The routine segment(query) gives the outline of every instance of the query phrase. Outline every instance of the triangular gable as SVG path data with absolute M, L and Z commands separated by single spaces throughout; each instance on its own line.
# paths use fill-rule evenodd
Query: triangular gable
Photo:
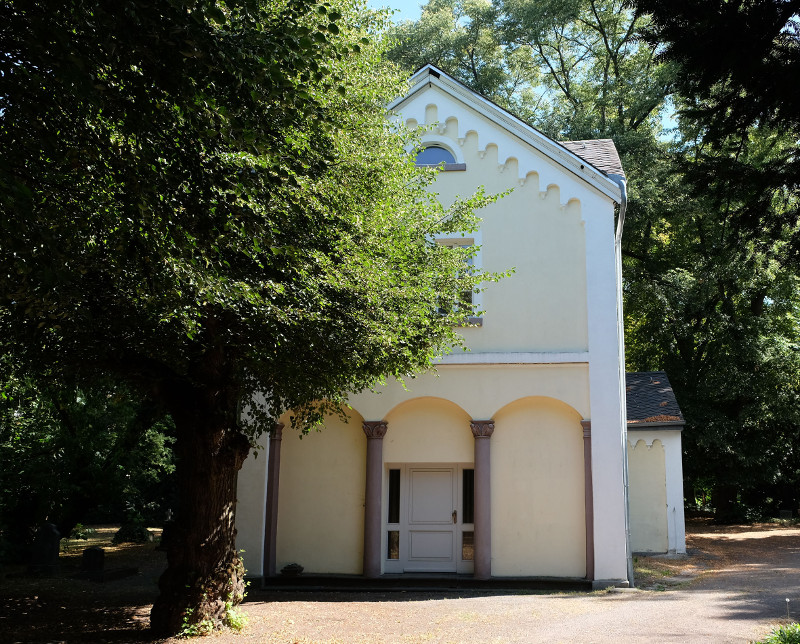
M 388 108 L 392 111 L 401 112 L 404 105 L 427 87 L 435 87 L 452 99 L 462 104 L 491 121 L 511 136 L 532 148 L 564 170 L 577 177 L 619 204 L 622 199 L 619 185 L 600 169 L 571 150 L 548 137 L 512 114 L 475 92 L 429 63 L 416 72 L 409 80 L 410 88 L 408 93 L 389 104 Z

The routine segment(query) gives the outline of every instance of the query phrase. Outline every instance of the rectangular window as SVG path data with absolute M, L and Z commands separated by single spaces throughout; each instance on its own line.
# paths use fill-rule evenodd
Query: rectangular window
M 461 557 L 463 561 L 470 561 L 474 560 L 474 531 L 464 531 L 462 534 L 462 553 Z
M 399 523 L 400 507 L 400 469 L 389 469 L 388 519 L 387 520 L 389 524 L 395 524 Z
M 473 290 L 464 290 L 457 294 L 455 302 L 450 302 L 444 303 L 438 308 L 441 314 L 456 310 L 463 311 L 467 316 L 471 316 L 473 311 L 473 306 L 475 303 Z M 453 239 L 440 239 L 436 242 L 447 247 L 469 248 L 474 245 L 474 239 L 458 238 Z M 464 268 L 461 274 L 470 274 L 474 271 L 475 263 L 474 255 L 464 259 Z
M 387 549 L 387 559 L 392 560 L 399 560 L 399 531 L 392 530 L 388 532 Z
M 462 498 L 462 523 L 466 524 L 470 524 L 474 523 L 474 469 L 463 469 L 462 476 L 462 487 L 463 491 Z

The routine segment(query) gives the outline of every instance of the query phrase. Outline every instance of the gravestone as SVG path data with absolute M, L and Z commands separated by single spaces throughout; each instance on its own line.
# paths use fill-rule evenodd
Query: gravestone
M 103 549 L 97 546 L 92 546 L 83 550 L 81 566 L 81 572 L 90 577 L 102 575 L 104 568 L 104 559 L 105 553 Z
M 55 575 L 59 570 L 59 550 L 61 535 L 54 524 L 44 524 L 37 531 L 34 538 L 31 554 L 31 558 L 28 570 L 29 573 L 41 575 Z

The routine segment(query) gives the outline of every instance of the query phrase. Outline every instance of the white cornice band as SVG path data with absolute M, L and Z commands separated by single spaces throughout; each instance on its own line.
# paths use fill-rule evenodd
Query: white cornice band
M 449 354 L 434 361 L 435 365 L 497 365 L 522 364 L 589 364 L 589 352 L 488 352 L 486 353 L 465 353 Z

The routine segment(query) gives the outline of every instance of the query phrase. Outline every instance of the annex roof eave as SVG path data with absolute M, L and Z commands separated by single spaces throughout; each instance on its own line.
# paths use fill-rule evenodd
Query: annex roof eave
M 387 107 L 391 111 L 401 111 L 401 106 L 430 84 L 453 96 L 479 113 L 502 126 L 510 133 L 537 150 L 617 203 L 622 200 L 620 187 L 611 179 L 589 163 L 518 118 L 471 90 L 429 63 L 416 72 L 409 80 L 410 90 L 404 95 L 391 102 Z
M 656 430 L 660 429 L 671 430 L 682 430 L 686 424 L 684 420 L 678 421 L 665 421 L 647 422 L 627 421 L 627 427 L 628 431 L 647 430 Z

